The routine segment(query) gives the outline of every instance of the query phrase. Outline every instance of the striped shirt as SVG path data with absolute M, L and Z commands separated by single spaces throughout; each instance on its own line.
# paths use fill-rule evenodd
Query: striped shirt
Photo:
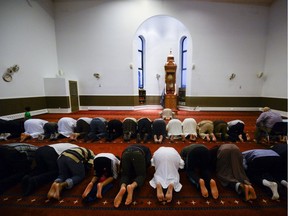
M 14 149 L 21 153 L 22 153 L 26 154 L 27 158 L 27 160 L 33 160 L 35 156 L 35 152 L 38 148 L 39 147 L 30 144 L 22 143 L 11 143 L 9 144 L 3 144 L 0 148 L 2 148 L 4 147 L 8 149 Z
M 82 147 L 78 147 L 70 149 L 64 151 L 60 156 L 63 155 L 72 159 L 77 163 L 81 162 L 84 163 L 88 163 L 92 165 L 93 165 L 93 160 L 95 156 L 93 151 L 90 150 L 86 148 Z

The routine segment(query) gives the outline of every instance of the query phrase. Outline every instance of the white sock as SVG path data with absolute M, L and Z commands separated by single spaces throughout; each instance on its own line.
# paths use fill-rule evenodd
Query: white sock
M 236 183 L 235 188 L 236 191 L 239 195 L 241 192 L 239 189 L 240 183 L 238 183 L 240 182 Z
M 266 186 L 270 188 L 272 192 L 272 200 L 276 200 L 279 199 L 278 188 L 278 186 L 276 182 L 272 182 L 265 179 L 262 181 L 262 182 L 264 186 Z
M 282 180 L 281 183 L 281 184 L 287 188 L 288 188 L 288 184 L 286 180 Z

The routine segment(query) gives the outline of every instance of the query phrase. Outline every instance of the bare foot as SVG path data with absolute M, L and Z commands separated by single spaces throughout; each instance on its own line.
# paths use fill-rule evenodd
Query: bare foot
M 249 198 L 252 199 L 256 199 L 257 198 L 256 193 L 254 189 L 251 185 L 248 185 L 249 193 Z
M 202 196 L 206 198 L 207 196 L 208 198 L 209 193 L 208 195 L 208 191 L 205 185 L 205 183 L 203 179 L 199 179 L 200 188 Z
M 157 197 L 160 202 L 164 200 L 164 195 L 162 187 L 160 183 L 157 183 L 156 187 L 157 189 Z
M 123 186 L 121 186 L 121 188 L 117 195 L 116 196 L 114 200 L 114 207 L 118 208 L 120 205 L 122 201 L 122 199 L 126 191 L 126 188 Z
M 190 137 L 190 141 L 196 141 L 196 136 L 195 135 L 191 135 Z
M 60 200 L 60 195 L 62 188 L 62 187 L 61 183 L 56 183 L 55 188 L 54 198 L 58 200 Z
M 131 185 L 127 185 L 127 197 L 125 203 L 125 205 L 130 205 L 132 203 L 133 199 L 133 197 L 134 187 L 130 184 Z
M 102 193 L 103 183 L 98 183 L 97 186 L 97 192 L 96 197 L 98 198 L 102 198 Z
M 76 137 L 75 133 L 74 132 L 73 134 L 72 134 L 69 136 L 69 140 L 74 141 L 72 140 L 76 140 L 75 136 Z
M 249 186 L 245 184 L 244 187 L 245 196 L 245 200 L 248 201 L 250 199 L 249 192 Z
M 161 136 L 158 141 L 160 145 L 161 143 L 162 145 L 163 137 L 163 136 Z
M 154 137 L 154 142 L 157 143 L 159 143 L 159 140 L 155 134 L 154 136 L 153 139 Z
M 49 193 L 48 191 L 47 198 L 49 199 L 53 198 L 56 190 L 55 187 L 57 183 L 55 182 L 54 181 L 50 188 Z
M 82 195 L 82 198 L 88 197 L 87 196 L 92 189 L 93 188 L 93 184 L 91 181 L 87 186 L 85 190 Z
M 215 142 L 216 142 L 217 139 L 216 138 L 214 134 L 212 134 L 212 141 Z
M 75 133 L 75 138 L 76 142 L 77 140 L 80 135 L 80 133 Z
M 218 198 L 219 194 L 217 186 L 215 180 L 211 179 L 210 182 L 211 193 L 213 198 L 216 199 Z
M 244 142 L 242 135 L 241 133 L 238 137 L 240 141 L 240 142 Z
M 20 142 L 23 142 L 29 138 L 30 138 L 30 135 L 23 133 L 22 132 L 20 139 L 21 137 Z
M 186 140 L 185 136 L 182 136 L 182 141 L 185 142 Z
M 251 139 L 248 133 L 246 135 L 247 141 L 251 141 L 249 140 Z
M 210 138 L 208 134 L 205 136 L 205 137 L 207 141 L 210 141 Z
M 287 137 L 285 136 L 280 136 L 280 142 L 286 142 Z
M 165 196 L 166 200 L 168 203 L 172 201 L 173 196 L 173 192 L 174 186 L 173 184 L 169 184 L 167 191 Z

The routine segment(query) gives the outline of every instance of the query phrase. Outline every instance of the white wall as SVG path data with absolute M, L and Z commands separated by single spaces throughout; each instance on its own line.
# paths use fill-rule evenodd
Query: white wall
M 64 78 L 44 78 L 44 83 L 45 95 L 48 96 L 69 96 L 69 88 L 68 81 Z
M 56 4 L 56 25 L 57 45 L 60 67 L 68 78 L 79 80 L 79 95 L 130 95 L 137 94 L 137 71 L 135 67 L 131 71 L 129 64 L 137 65 L 133 57 L 133 40 L 138 29 L 144 21 L 154 16 L 161 15 L 171 16 L 183 24 L 188 30 L 191 36 L 193 50 L 191 62 L 195 64 L 195 70 L 189 69 L 189 81 L 188 96 L 261 96 L 263 82 L 255 76 L 260 71 L 264 71 L 266 46 L 268 30 L 268 22 L 269 8 L 260 6 L 230 4 L 180 0 L 176 2 L 156 0 L 152 1 L 137 1 L 122 0 L 118 1 L 105 1 L 61 2 Z M 154 72 L 159 70 L 159 64 L 164 66 L 170 47 L 162 47 L 164 51 L 159 50 L 158 64 L 147 66 Z M 159 89 L 150 87 L 147 91 L 148 95 L 159 95 Z M 92 76 L 96 72 L 101 74 L 101 79 L 97 80 Z M 229 77 L 231 73 L 236 73 L 236 78 L 230 82 Z M 180 60 L 176 54 L 175 59 Z
M 133 94 L 133 78 L 131 70 L 129 66 L 132 60 L 132 45 L 133 35 L 138 25 L 131 23 L 131 16 L 129 19 L 128 14 L 123 16 L 122 12 L 131 14 L 134 10 L 129 2 L 107 2 L 100 4 L 94 1 L 85 1 L 83 2 L 65 2 L 57 4 L 56 19 L 57 49 L 58 47 L 59 64 L 66 77 L 79 81 L 79 95 L 129 95 Z M 98 72 L 101 77 L 99 81 L 92 75 Z M 118 11 L 122 11 L 119 18 Z M 77 7 L 82 4 L 81 10 Z
M 187 36 L 187 40 L 190 45 L 188 49 L 191 54 L 192 47 L 192 43 L 189 32 L 182 23 L 178 20 L 170 16 L 158 15 L 160 16 L 154 16 L 144 21 L 138 28 L 134 38 L 133 49 L 133 62 L 137 63 L 138 58 L 138 43 L 139 39 L 138 36 L 140 35 L 145 38 L 144 47 L 144 65 L 145 75 L 144 80 L 146 92 L 147 95 L 161 95 L 165 86 L 165 71 L 164 66 L 167 61 L 167 58 L 171 51 L 175 61 L 178 63 L 176 73 L 177 77 L 176 80 L 177 86 L 181 86 L 180 71 L 180 66 L 179 62 L 180 58 L 179 50 L 180 42 L 183 36 Z M 191 57 L 187 60 L 189 64 L 188 67 L 191 68 L 192 62 L 191 55 L 188 56 Z M 134 83 L 136 84 L 135 88 L 137 88 L 137 76 L 134 76 Z M 134 74 L 138 73 L 137 72 L 137 64 L 134 67 Z M 159 79 L 156 78 L 156 74 L 160 75 Z M 186 88 L 190 90 L 189 85 Z
M 134 57 L 133 43 L 137 30 L 144 22 L 152 17 L 160 15 L 169 16 L 179 21 L 191 35 L 191 43 L 190 64 L 195 63 L 195 70 L 189 67 L 188 96 L 246 96 L 287 97 L 287 74 L 286 33 L 287 25 L 285 0 L 280 0 L 270 9 L 266 7 L 246 5 L 180 0 L 176 1 L 150 0 L 117 0 L 106 1 L 102 0 L 66 1 L 56 3 L 55 21 L 49 12 L 38 5 L 37 1 L 30 0 L 31 8 L 26 1 L 10 0 L 0 2 L 0 76 L 4 73 L 8 67 L 18 64 L 20 68 L 18 73 L 13 75 L 13 82 L 7 83 L 0 79 L 0 98 L 30 97 L 45 95 L 43 79 L 55 77 L 59 68 L 64 72 L 64 79 L 78 80 L 79 95 L 136 95 L 138 91 L 137 86 L 137 68 L 129 69 L 130 64 L 136 65 Z M 153 64 L 148 66 L 155 82 L 154 73 L 161 67 L 164 74 L 164 66 L 170 48 L 162 44 Z M 157 88 L 149 82 L 147 86 L 148 95 L 158 95 L 161 87 Z M 264 70 L 265 79 L 258 79 L 255 74 Z M 231 73 L 236 73 L 236 78 L 230 82 L 229 77 Z M 92 74 L 100 73 L 101 77 L 98 81 Z M 179 61 L 178 52 L 175 51 L 175 60 Z M 56 26 L 54 30 L 54 21 Z
M 287 12 L 287 0 L 278 0 L 271 8 L 270 12 L 269 21 L 269 31 L 267 43 L 267 49 L 265 61 L 265 65 L 264 74 L 262 82 L 263 82 L 262 96 L 267 97 L 287 98 Z
M 264 61 L 267 31 L 267 21 L 268 9 L 263 7 L 229 4 L 210 4 L 198 4 L 193 7 L 192 13 L 188 9 L 181 13 L 181 17 L 186 20 L 184 22 L 190 30 L 193 43 L 193 61 L 196 67 L 192 74 L 192 91 L 187 95 L 200 96 L 259 96 L 261 93 L 261 84 L 256 78 L 256 72 L 264 70 Z M 236 73 L 236 78 L 230 81 L 229 78 L 232 73 Z M 188 18 L 190 13 L 190 22 Z
M 55 33 L 54 18 L 45 10 L 35 1 L 29 1 L 30 5 L 25 0 L 8 0 L 10 1 L 1 0 L 0 3 L 0 74 L 0 98 L 15 98 L 41 96 L 45 96 L 43 84 L 43 77 L 48 76 L 48 77 L 55 76 L 58 70 L 56 43 Z M 20 70 L 14 74 L 12 82 L 6 83 L 1 77 L 7 70 L 6 69 L 16 64 L 19 64 Z

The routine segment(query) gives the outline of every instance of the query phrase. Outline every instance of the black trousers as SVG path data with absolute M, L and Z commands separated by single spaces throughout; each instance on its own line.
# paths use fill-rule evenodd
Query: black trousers
M 133 149 L 127 149 L 122 153 L 121 164 L 121 174 L 120 185 L 123 183 L 127 184 L 131 184 L 133 181 L 137 182 L 138 187 L 140 187 L 143 185 L 146 178 L 146 165 L 145 156 L 142 151 Z
M 57 159 L 59 156 L 53 148 L 49 146 L 44 146 L 38 148 L 35 153 L 36 166 L 33 170 L 30 175 L 30 179 L 34 179 L 33 180 L 37 187 L 46 183 L 50 182 L 56 178 L 58 174 L 58 170 Z
M 238 122 L 238 123 L 230 127 L 229 128 L 228 132 L 230 140 L 233 142 L 235 142 L 240 139 L 239 138 L 239 137 L 237 136 L 242 135 L 243 140 L 246 141 L 247 141 L 246 133 L 244 131 L 244 126 L 246 126 L 242 123 Z
M 23 176 L 31 171 L 31 167 L 32 161 L 28 159 L 25 153 L 21 153 L 18 151 L 14 149 L 10 149 L 2 147 L 1 149 L 0 147 L 0 194 L 6 190 L 20 182 L 22 180 Z
M 187 157 L 186 160 L 186 167 L 185 165 L 187 175 L 189 180 L 192 184 L 196 185 L 197 188 L 200 189 L 199 180 L 201 177 L 205 182 L 205 187 L 210 188 L 211 173 L 210 164 L 210 153 L 208 149 L 204 147 L 200 146 L 200 147 L 195 148 L 189 152 Z
M 264 157 L 260 157 L 256 158 L 247 164 L 248 166 L 247 171 L 247 175 L 251 181 L 256 183 L 257 184 L 262 185 L 263 178 L 269 181 L 279 181 L 283 180 L 281 176 L 281 169 L 280 171 L 281 165 L 281 159 L 280 157 L 268 156 L 262 156 Z
M 86 120 L 80 119 L 76 122 L 76 125 L 75 132 L 80 134 L 78 138 L 80 139 L 83 138 L 89 133 L 90 129 L 90 124 L 85 121 Z
M 25 131 L 24 128 L 24 119 L 10 120 L 8 121 L 0 119 L 0 133 L 9 133 L 12 135 L 8 138 L 16 138 L 20 137 L 21 133 L 23 133 Z

